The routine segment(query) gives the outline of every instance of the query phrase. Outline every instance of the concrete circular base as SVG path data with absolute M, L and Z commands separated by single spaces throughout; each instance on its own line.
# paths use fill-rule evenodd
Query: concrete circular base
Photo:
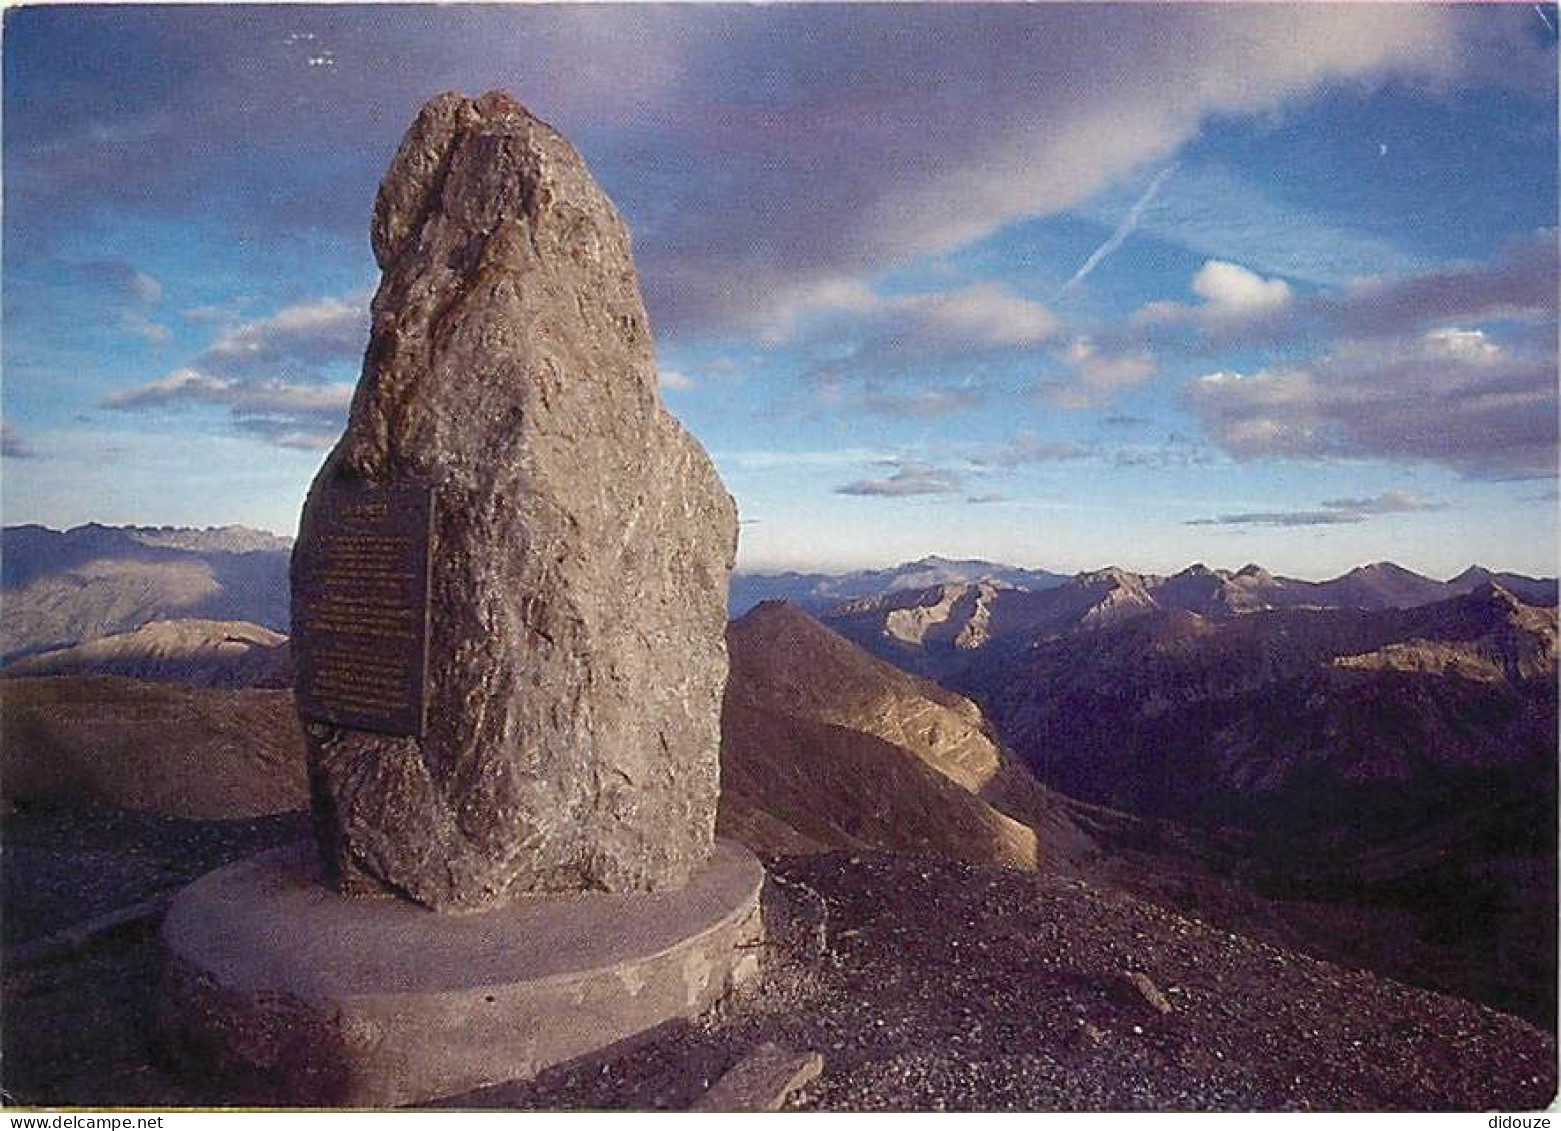
M 167 952 L 162 1030 L 174 1055 L 232 1081 L 235 1101 L 270 1106 L 393 1107 L 530 1075 L 673 1019 L 697 1015 L 757 968 L 762 932 L 758 901 L 764 871 L 750 852 L 730 842 L 718 842 L 711 860 L 684 889 L 674 892 L 526 897 L 498 910 L 458 915 L 438 914 L 403 900 L 346 898 L 323 885 L 311 844 L 279 849 L 221 869 L 194 883 L 175 899 L 161 931 Z

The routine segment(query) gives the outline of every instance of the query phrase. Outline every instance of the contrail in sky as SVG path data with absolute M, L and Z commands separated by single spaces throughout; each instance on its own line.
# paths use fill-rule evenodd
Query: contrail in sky
M 1174 164 L 1161 171 L 1152 181 L 1109 238 L 1090 254 L 1075 274 L 1057 291 L 1060 297 L 1085 278 L 1102 262 L 1120 247 L 1129 235 L 1134 231 L 1146 209 L 1153 201 L 1163 184 L 1175 169 Z
M 1534 9 L 1549 30 L 1553 31 L 1555 30 L 1541 5 L 1534 5 Z

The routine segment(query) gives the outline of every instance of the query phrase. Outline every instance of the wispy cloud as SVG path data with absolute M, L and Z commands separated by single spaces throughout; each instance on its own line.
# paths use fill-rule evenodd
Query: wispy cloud
M 1444 504 L 1423 501 L 1409 492 L 1394 490 L 1367 498 L 1326 500 L 1319 508 L 1311 509 L 1233 513 L 1186 521 L 1188 526 L 1236 526 L 1305 527 L 1360 524 L 1382 515 L 1435 511 L 1444 509 Z
M 201 370 L 235 376 L 278 368 L 287 365 L 317 366 L 336 361 L 361 357 L 368 338 L 368 294 L 362 293 L 347 296 L 325 298 L 288 306 L 272 315 L 224 330 L 194 364 Z
M 969 411 L 980 406 L 985 398 L 981 391 L 969 388 L 926 388 L 905 392 L 889 392 L 872 390 L 855 399 L 853 404 L 870 414 L 899 419 L 926 419 L 944 417 Z
M 243 382 L 211 375 L 192 368 L 175 371 L 160 379 L 105 397 L 101 403 L 104 408 L 130 409 L 189 404 L 225 405 L 244 412 L 339 413 L 350 404 L 354 386 L 347 384 L 323 385 L 297 385 L 276 381 Z
M 1236 334 L 1259 337 L 1271 326 L 1287 331 L 1289 325 L 1281 319 L 1291 306 L 1294 293 L 1283 279 L 1263 276 L 1238 263 L 1221 260 L 1207 260 L 1191 278 L 1190 288 L 1202 301 L 1196 305 L 1166 300 L 1147 303 L 1132 316 L 1131 324 L 1134 329 L 1151 335 L 1166 328 L 1188 325 L 1194 326 L 1210 338 L 1226 338 Z
M 813 450 L 755 449 L 726 450 L 711 452 L 712 458 L 723 471 L 736 470 L 754 472 L 767 472 L 800 468 L 837 468 L 896 462 L 896 458 L 890 450 L 866 448 Z
M 1106 334 L 1105 348 L 1119 351 L 1167 341 L 1166 331 L 1191 326 L 1215 344 L 1280 345 L 1302 341 L 1397 338 L 1459 323 L 1470 325 L 1496 320 L 1543 324 L 1557 318 L 1558 271 L 1556 231 L 1549 230 L 1505 244 L 1483 262 L 1455 264 L 1422 273 L 1365 278 L 1298 298 L 1283 280 L 1261 275 L 1238 263 L 1208 260 L 1191 279 L 1191 289 L 1204 301 L 1194 305 L 1168 299 L 1150 302 L 1134 313 L 1128 333 Z
M 1060 322 L 1046 306 L 998 283 L 984 282 L 948 289 L 905 294 L 882 294 L 872 288 L 853 286 L 829 287 L 809 297 L 805 306 L 780 307 L 767 333 L 770 344 L 799 344 L 826 356 L 808 369 L 806 379 L 818 384 L 863 383 L 924 374 L 928 368 L 966 369 L 994 359 L 1019 355 L 1043 344 L 1055 333 Z M 841 353 L 840 342 L 850 345 Z
M 1090 451 L 1077 443 L 1044 439 L 1038 433 L 1027 431 L 1018 434 L 1005 444 L 987 448 L 972 455 L 969 461 L 973 467 L 1010 469 L 1027 465 L 1073 461 L 1086 458 Z
M 162 285 L 152 276 L 120 259 L 86 261 L 75 265 L 73 273 L 83 284 L 99 289 L 123 300 L 150 305 L 160 301 L 163 291 Z
M 897 470 L 887 477 L 857 480 L 835 488 L 835 493 L 854 496 L 881 497 L 900 497 L 959 494 L 962 490 L 958 476 L 949 470 L 937 468 L 921 462 L 906 461 L 900 463 Z
M 353 395 L 353 384 L 321 380 L 327 365 L 361 355 L 367 338 L 367 294 L 356 294 L 289 305 L 268 316 L 218 329 L 212 344 L 191 361 L 159 378 L 101 397 L 99 407 L 124 412 L 185 409 L 198 406 L 227 408 L 226 427 L 279 447 L 316 450 L 328 447 L 340 431 Z M 196 322 L 219 320 L 223 312 L 210 307 L 185 312 L 186 319 Z
M 1106 241 L 1092 252 L 1074 274 L 1058 291 L 1058 297 L 1064 295 L 1089 275 L 1108 257 L 1120 248 L 1137 227 L 1163 185 L 1175 169 L 1174 165 L 1167 167 L 1155 176 Z
M 193 368 L 183 368 L 158 379 L 102 398 L 100 406 L 117 411 L 140 411 L 212 405 L 229 409 L 229 423 L 235 430 L 283 447 L 317 449 L 328 447 L 340 431 L 355 388 L 351 384 L 301 385 L 274 380 L 246 381 L 212 375 Z
M 40 454 L 37 448 L 6 421 L 0 421 L 0 458 L 11 459 L 36 459 Z
M 1367 498 L 1346 498 L 1323 501 L 1322 506 L 1327 509 L 1369 516 L 1444 510 L 1446 504 L 1424 501 L 1409 491 L 1391 490 Z
M 1079 338 L 1057 357 L 1071 372 L 1070 378 L 1042 382 L 1037 391 L 1051 407 L 1069 410 L 1096 408 L 1109 403 L 1121 391 L 1149 380 L 1157 371 L 1156 362 L 1146 351 L 1127 348 L 1103 352 L 1088 338 Z

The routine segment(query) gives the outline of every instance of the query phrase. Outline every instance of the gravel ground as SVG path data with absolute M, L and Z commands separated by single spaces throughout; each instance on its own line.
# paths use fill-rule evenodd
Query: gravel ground
M 1523 1110 L 1547 1105 L 1556 1092 L 1554 1037 L 1514 1017 L 1303 957 L 1086 883 L 894 855 L 835 853 L 769 860 L 765 910 L 771 937 L 764 973 L 720 1010 L 696 1022 L 670 1024 L 644 1038 L 522 1083 L 497 1086 L 439 1105 L 458 1108 L 685 1109 L 746 1052 L 766 1040 L 824 1054 L 824 1074 L 792 1097 L 794 1109 L 996 1109 Z M 152 1049 L 159 962 L 153 922 L 143 922 L 55 960 L 5 968 L 4 1086 L 8 1103 L 99 1106 L 223 1104 L 221 1081 L 176 1080 L 161 1068 Z M 7 936 L 20 940 L 105 909 L 135 903 L 224 861 L 298 836 L 306 827 L 302 815 L 251 822 L 194 822 L 96 811 L 14 814 L 5 821 Z M 1172 1008 L 1159 1012 L 1127 976 L 1147 974 Z
M 237 820 L 188 820 L 126 810 L 75 799 L 68 804 L 21 802 L 4 815 L 0 878 L 0 923 L 5 946 L 3 1009 L 0 1013 L 0 1089 L 6 1104 L 109 1106 L 160 1106 L 221 1104 L 221 1087 L 214 1082 L 175 1080 L 160 1070 L 151 1051 L 161 963 L 154 918 L 132 922 L 77 950 L 59 950 L 50 959 L 18 965 L 10 959 L 18 946 L 33 947 L 58 932 L 116 910 L 172 894 L 191 880 L 228 862 L 308 835 L 308 816 L 301 813 Z
M 1344 969 L 1211 928 L 1149 903 L 1079 883 L 897 856 L 836 854 L 771 860 L 767 913 L 774 941 L 765 976 L 723 1012 L 695 1024 L 669 1026 L 640 1045 L 549 1072 L 533 1083 L 500 1086 L 451 1101 L 457 1107 L 682 1109 L 748 1050 L 765 1040 L 824 1053 L 825 1073 L 793 1098 L 793 1108 L 827 1110 L 1470 1110 L 1543 1108 L 1556 1094 L 1555 1039 L 1523 1021 L 1464 1002 Z M 1133 971 L 1146 973 L 1173 1009 L 1158 1012 L 1128 978 Z
M 98 915 L 161 894 L 169 894 L 216 867 L 273 846 L 310 835 L 305 812 L 235 820 L 194 820 L 126 810 L 89 800 L 72 800 L 69 804 L 34 801 L 14 803 L 3 819 L 3 867 L 0 871 L 0 935 L 6 946 L 15 946 Z

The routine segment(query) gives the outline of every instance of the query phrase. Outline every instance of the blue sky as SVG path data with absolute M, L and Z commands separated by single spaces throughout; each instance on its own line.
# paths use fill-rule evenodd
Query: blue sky
M 505 89 L 572 139 L 631 225 L 668 405 L 711 452 L 743 514 L 742 567 L 856 568 L 941 552 L 1069 571 L 1111 564 L 1166 572 L 1196 561 L 1318 578 L 1384 557 L 1444 577 L 1473 561 L 1547 575 L 1557 571 L 1557 146 L 1555 5 L 1034 5 L 1013 6 L 73 7 L 11 9 L 4 25 L 4 522 L 246 523 L 291 534 L 309 480 L 340 428 L 366 340 L 366 307 L 377 281 L 366 232 L 376 182 L 420 104 L 439 91 Z

